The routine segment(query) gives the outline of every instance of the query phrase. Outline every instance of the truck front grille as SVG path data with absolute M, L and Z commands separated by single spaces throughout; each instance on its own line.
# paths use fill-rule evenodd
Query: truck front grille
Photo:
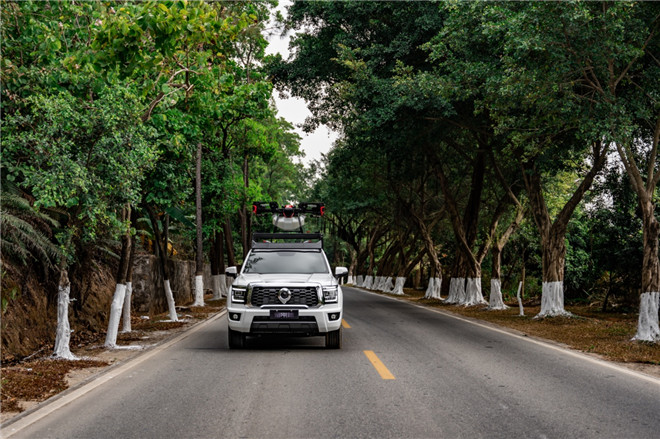
M 317 290 L 315 287 L 287 287 L 292 296 L 286 303 L 286 305 L 305 305 L 309 307 L 314 307 L 319 304 Z M 283 305 L 281 301 L 278 298 L 278 293 L 282 287 L 254 287 L 252 290 L 251 299 L 251 303 L 253 306 L 274 305 Z

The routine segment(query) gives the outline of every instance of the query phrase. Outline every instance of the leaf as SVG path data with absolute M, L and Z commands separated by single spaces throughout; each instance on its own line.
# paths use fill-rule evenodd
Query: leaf
M 164 210 L 170 215 L 170 216 L 185 225 L 192 229 L 195 229 L 195 224 L 189 220 L 179 208 L 175 207 L 169 207 Z

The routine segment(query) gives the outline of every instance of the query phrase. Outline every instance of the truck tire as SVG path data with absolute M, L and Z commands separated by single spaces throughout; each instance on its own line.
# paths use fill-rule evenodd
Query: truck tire
M 325 336 L 325 347 L 328 349 L 341 349 L 342 345 L 342 331 L 340 327 L 338 330 L 328 332 Z
M 228 329 L 228 343 L 230 349 L 243 349 L 246 344 L 246 334 L 230 329 Z

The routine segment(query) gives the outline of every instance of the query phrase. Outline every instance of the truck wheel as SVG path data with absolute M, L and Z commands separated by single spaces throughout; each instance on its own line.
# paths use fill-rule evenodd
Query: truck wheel
M 342 345 L 342 332 L 340 327 L 338 330 L 328 332 L 325 336 L 325 345 L 327 349 L 341 349 Z
M 246 334 L 230 329 L 228 329 L 228 343 L 230 349 L 243 349 L 246 344 Z

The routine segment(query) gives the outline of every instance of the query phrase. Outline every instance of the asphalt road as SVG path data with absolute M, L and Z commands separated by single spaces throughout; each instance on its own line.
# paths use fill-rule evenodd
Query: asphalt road
M 30 438 L 349 438 L 592 438 L 653 438 L 660 432 L 660 381 L 554 347 L 389 298 L 345 288 L 344 345 L 343 350 L 324 350 L 323 338 L 299 339 L 253 339 L 245 351 L 227 350 L 226 316 L 213 321 L 179 342 L 105 378 L 106 382 L 13 434 L 18 422 L 4 429 L 3 436 Z

